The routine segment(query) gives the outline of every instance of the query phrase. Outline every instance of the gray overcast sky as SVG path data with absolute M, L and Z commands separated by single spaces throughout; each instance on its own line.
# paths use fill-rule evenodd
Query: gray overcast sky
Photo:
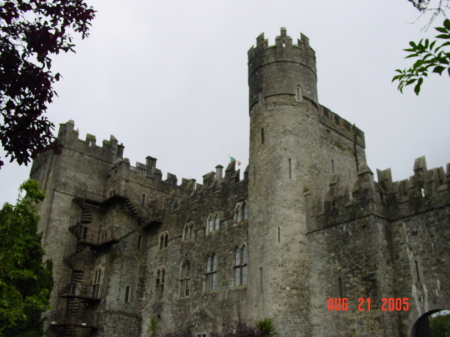
M 144 162 L 147 155 L 158 158 L 157 167 L 162 169 L 164 180 L 168 171 L 179 178 L 194 178 L 199 181 L 218 164 L 226 166 L 229 154 L 242 162 L 241 176 L 248 162 L 249 119 L 248 115 L 247 52 L 263 31 L 271 46 L 283 26 L 294 41 L 303 33 L 309 37 L 317 58 L 319 102 L 365 131 L 368 165 L 373 170 L 391 168 L 394 180 L 406 179 L 413 174 L 414 159 L 426 154 L 429 168 L 446 165 L 450 160 L 450 133 L 449 94 L 450 79 L 446 76 L 431 75 L 424 84 L 419 98 L 408 87 L 402 96 L 391 81 L 395 69 L 408 67 L 413 61 L 404 59 L 409 41 L 437 35 L 432 27 L 426 34 L 420 31 L 427 21 L 421 20 L 414 24 L 418 14 L 407 0 L 314 0 L 277 1 L 251 0 L 157 1 L 87 0 L 98 12 L 91 29 L 91 36 L 83 41 L 76 39 L 76 54 L 61 54 L 54 58 L 53 69 L 64 76 L 55 88 L 59 95 L 49 109 L 47 115 L 57 126 L 73 118 L 83 140 L 87 132 L 96 135 L 98 146 L 112 134 L 125 145 L 125 154 L 134 166 L 136 161 Z M 15 201 L 18 187 L 28 176 L 30 167 L 21 167 L 7 161 L 0 171 L 0 203 Z M 434 23 L 439 25 L 444 21 L 440 18 Z

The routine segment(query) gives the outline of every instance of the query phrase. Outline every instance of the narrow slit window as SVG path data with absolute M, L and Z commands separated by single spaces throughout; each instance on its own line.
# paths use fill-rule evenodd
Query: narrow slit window
M 415 261 L 415 265 L 417 277 L 418 282 L 420 282 L 420 276 L 418 263 L 419 262 Z
M 140 250 L 142 249 L 142 237 L 140 234 L 138 237 L 137 249 Z
M 336 172 L 335 171 L 334 166 L 334 161 L 335 160 L 331 159 L 331 163 L 332 173 Z
M 278 242 L 281 242 L 281 238 L 280 227 L 278 227 Z
M 289 169 L 289 178 L 293 177 L 292 176 L 291 165 L 291 160 L 289 157 L 289 162 L 288 163 L 289 167 L 288 171 Z
M 340 298 L 343 298 L 344 297 L 343 294 L 342 282 L 342 278 L 340 277 L 338 278 L 339 294 Z
M 129 303 L 130 301 L 130 286 L 128 286 L 126 287 L 125 296 L 125 303 Z
M 261 128 L 261 143 L 264 144 L 265 138 L 264 132 L 264 128 Z
M 263 270 L 261 266 L 259 272 L 260 276 L 259 274 L 260 278 L 260 291 L 263 292 Z

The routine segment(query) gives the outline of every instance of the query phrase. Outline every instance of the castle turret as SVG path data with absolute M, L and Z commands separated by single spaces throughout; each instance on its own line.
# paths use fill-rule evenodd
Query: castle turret
M 304 202 L 304 193 L 318 181 L 324 181 L 324 171 L 319 169 L 321 160 L 319 117 L 319 108 L 317 97 L 315 54 L 309 45 L 309 39 L 302 34 L 296 46 L 283 27 L 275 45 L 269 47 L 262 33 L 257 39 L 257 45 L 249 50 L 250 142 L 249 202 L 250 210 L 249 224 L 250 258 L 249 264 L 251 285 L 250 290 L 249 317 L 258 318 L 271 316 L 283 336 L 308 336 L 308 267 L 306 231 L 306 208 Z

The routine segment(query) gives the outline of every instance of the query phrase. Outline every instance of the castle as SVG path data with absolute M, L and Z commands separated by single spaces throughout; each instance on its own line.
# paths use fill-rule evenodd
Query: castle
M 271 318 L 281 336 L 415 336 L 426 330 L 427 315 L 440 309 L 450 309 L 450 166 L 428 170 L 423 157 L 416 159 L 412 178 L 396 182 L 392 181 L 390 170 L 377 171 L 378 183 L 366 164 L 364 132 L 318 103 L 315 54 L 304 34 L 295 44 L 282 28 L 274 46 L 270 46 L 262 33 L 257 39 L 257 44 L 248 51 L 249 81 L 250 150 L 249 164 L 242 176 L 233 163 L 204 175 L 201 184 L 191 179 L 179 179 L 169 172 L 164 180 L 153 156 L 134 166 L 123 156 L 124 146 L 113 136 L 99 147 L 93 134 L 81 141 L 72 121 L 60 125 L 58 139 L 64 146 L 63 154 L 43 153 L 33 163 L 30 176 L 39 181 L 48 196 L 40 205 L 42 240 L 48 257 L 53 258 L 55 286 L 51 296 L 48 336 L 77 336 L 134 337 L 149 336 L 149 321 L 156 318 L 161 332 L 189 330 L 195 337 L 211 336 L 212 332 L 232 331 L 240 321 L 252 326 L 257 319 Z

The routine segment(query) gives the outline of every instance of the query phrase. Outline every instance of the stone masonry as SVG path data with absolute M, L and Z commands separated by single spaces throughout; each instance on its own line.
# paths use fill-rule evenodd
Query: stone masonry
M 378 183 L 366 163 L 364 133 L 356 127 L 318 102 L 315 54 L 304 34 L 294 43 L 283 28 L 272 47 L 262 33 L 248 52 L 249 78 L 250 161 L 243 175 L 233 161 L 225 168 L 219 165 L 199 183 L 191 179 L 179 179 L 169 172 L 164 180 L 153 156 L 134 166 L 123 156 L 124 146 L 113 136 L 99 147 L 93 134 L 81 140 L 72 120 L 60 125 L 58 140 L 65 146 L 62 154 L 43 153 L 34 160 L 30 176 L 40 182 L 48 197 L 40 205 L 40 227 L 47 256 L 53 260 L 55 285 L 51 297 L 52 310 L 46 313 L 49 319 L 48 336 L 149 337 L 148 327 L 151 318 L 156 318 L 161 332 L 188 331 L 195 337 L 232 331 L 239 321 L 253 326 L 257 319 L 271 318 L 281 337 L 320 336 L 413 336 L 427 325 L 427 315 L 440 309 L 450 309 L 450 166 L 428 170 L 424 157 L 416 159 L 412 178 L 396 182 L 392 181 L 390 170 L 377 171 Z

